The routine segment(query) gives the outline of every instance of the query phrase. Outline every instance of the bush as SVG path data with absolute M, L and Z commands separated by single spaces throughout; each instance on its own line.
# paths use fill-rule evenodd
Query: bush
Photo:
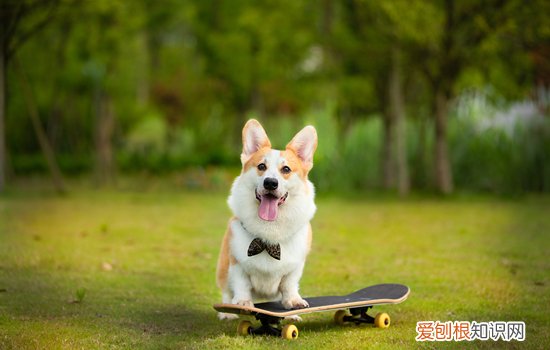
M 486 95 L 467 95 L 460 100 L 456 115 L 449 124 L 451 157 L 455 181 L 458 188 L 464 188 L 502 193 L 510 193 L 524 191 L 548 191 L 550 187 L 550 180 L 548 167 L 550 150 L 550 120 L 539 114 L 534 103 L 516 103 L 503 108 L 496 108 L 488 102 Z

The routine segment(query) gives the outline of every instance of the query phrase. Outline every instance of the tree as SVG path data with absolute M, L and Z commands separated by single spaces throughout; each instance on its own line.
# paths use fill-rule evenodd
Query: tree
M 6 99 L 8 86 L 7 81 L 7 69 L 9 62 L 21 45 L 31 38 L 51 22 L 59 2 L 58 0 L 5 0 L 0 5 L 0 193 L 5 189 L 6 182 L 7 157 L 5 119 L 6 121 Z
M 407 104 L 405 90 L 407 81 L 415 64 L 412 60 L 408 51 L 411 44 L 423 39 L 421 35 L 422 29 L 430 26 L 424 16 L 425 4 L 418 2 L 400 1 L 367 3 L 351 0 L 345 2 L 348 26 L 352 31 L 351 35 L 357 37 L 359 45 L 364 46 L 363 55 L 348 54 L 349 57 L 355 57 L 354 67 L 361 67 L 361 71 L 349 72 L 353 74 L 358 73 L 374 77 L 377 92 L 378 110 L 382 111 L 383 123 L 383 130 L 381 158 L 382 180 L 383 187 L 387 189 L 397 188 L 400 195 L 406 195 L 410 189 L 409 169 L 407 160 L 406 119 Z
M 82 10 L 86 13 L 87 26 L 86 31 L 80 32 L 84 54 L 88 59 L 87 65 L 91 67 L 88 72 L 89 83 L 88 98 L 92 101 L 93 119 L 92 137 L 94 149 L 94 164 L 95 182 L 99 185 L 107 185 L 114 184 L 116 171 L 113 142 L 117 121 L 117 102 L 122 100 L 121 94 L 136 94 L 132 101 L 139 101 L 140 89 L 127 89 L 120 77 L 123 70 L 122 52 L 126 44 L 136 38 L 144 21 L 140 6 L 136 3 L 124 2 L 96 1 L 97 2 L 86 3 Z M 126 15 L 133 12 L 133 16 Z M 144 97 L 146 101 L 149 97 Z
M 484 63 L 476 59 L 483 43 L 488 37 L 496 32 L 498 27 L 504 23 L 510 14 L 503 10 L 508 1 L 498 0 L 479 2 L 445 0 L 438 3 L 436 9 L 440 16 L 439 27 L 441 35 L 417 44 L 417 61 L 422 64 L 421 68 L 431 87 L 431 93 L 432 109 L 434 114 L 435 138 L 434 150 L 435 168 L 435 183 L 437 190 L 444 194 L 452 193 L 454 187 L 448 145 L 447 125 L 449 112 L 452 101 L 457 94 L 457 82 L 467 68 Z
M 394 127 L 395 162 L 396 178 L 397 188 L 400 195 L 408 195 L 410 188 L 410 181 L 407 160 L 406 135 L 406 125 L 405 102 L 403 88 L 403 80 L 401 56 L 401 50 L 396 44 L 391 50 L 390 56 L 391 64 L 391 68 L 389 74 L 388 92 L 389 112 L 391 120 L 393 121 Z
M 39 113 L 37 108 L 32 90 L 27 77 L 18 59 L 16 61 L 16 71 L 21 84 L 21 88 L 32 124 L 41 149 L 46 159 L 52 178 L 55 189 L 61 193 L 65 192 L 65 186 L 62 174 L 56 161 L 53 149 L 41 123 Z

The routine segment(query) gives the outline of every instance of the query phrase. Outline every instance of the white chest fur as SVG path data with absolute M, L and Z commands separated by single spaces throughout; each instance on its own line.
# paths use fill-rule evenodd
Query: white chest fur
M 250 244 L 255 237 L 247 231 L 239 220 L 235 220 L 231 223 L 232 239 L 230 243 L 232 255 L 234 256 L 242 270 L 249 278 L 253 292 L 257 297 L 270 298 L 274 298 L 278 295 L 280 282 L 287 275 L 296 270 L 302 270 L 309 247 L 307 243 L 309 224 L 305 225 L 295 233 L 282 242 L 277 242 L 280 244 L 281 252 L 280 260 L 273 258 L 265 251 L 250 257 L 248 255 L 248 248 Z

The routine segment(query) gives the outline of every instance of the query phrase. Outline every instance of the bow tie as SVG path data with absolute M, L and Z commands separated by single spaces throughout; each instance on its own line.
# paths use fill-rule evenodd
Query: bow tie
M 268 254 L 276 260 L 280 260 L 280 244 L 272 245 L 267 244 L 260 239 L 256 237 L 250 244 L 248 250 L 248 256 L 253 256 L 259 254 L 263 251 L 266 250 Z

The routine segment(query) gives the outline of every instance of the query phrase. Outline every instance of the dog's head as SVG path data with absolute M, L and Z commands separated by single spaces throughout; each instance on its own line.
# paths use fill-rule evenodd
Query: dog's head
M 280 208 L 288 201 L 301 197 L 309 191 L 307 176 L 313 165 L 313 156 L 317 146 L 317 135 L 314 126 L 306 126 L 287 144 L 285 150 L 281 151 L 272 149 L 270 141 L 265 131 L 258 121 L 251 119 L 245 125 L 242 132 L 243 148 L 241 160 L 243 166 L 241 178 L 245 177 L 250 191 L 250 196 L 256 200 L 258 208 L 258 216 L 264 221 L 273 221 L 277 219 Z

